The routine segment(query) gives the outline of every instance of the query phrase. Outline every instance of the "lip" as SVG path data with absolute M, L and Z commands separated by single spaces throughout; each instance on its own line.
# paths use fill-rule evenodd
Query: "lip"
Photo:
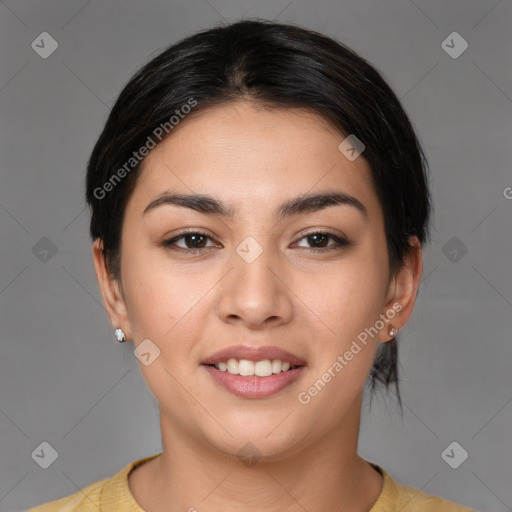
M 265 377 L 233 375 L 226 371 L 221 371 L 213 366 L 201 365 L 210 375 L 216 383 L 220 385 L 233 394 L 240 397 L 253 399 L 264 398 L 272 395 L 282 390 L 294 382 L 301 377 L 306 369 L 306 366 L 302 366 Z
M 244 359 L 255 362 L 269 359 L 270 361 L 277 359 L 288 362 L 292 365 L 305 366 L 306 362 L 295 355 L 287 351 L 275 346 L 261 346 L 257 347 L 245 345 L 238 345 L 226 348 L 216 352 L 201 362 L 202 365 L 207 365 L 216 364 L 220 362 L 225 362 L 231 358 L 239 360 Z

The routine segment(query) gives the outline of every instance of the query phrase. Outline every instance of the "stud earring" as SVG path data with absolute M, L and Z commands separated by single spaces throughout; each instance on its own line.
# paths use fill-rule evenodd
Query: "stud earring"
M 398 334 L 398 330 L 395 328 L 391 326 L 390 326 L 388 330 L 388 334 L 393 338 Z
M 115 331 L 115 335 L 117 342 L 121 343 L 126 342 L 126 336 L 124 332 L 121 328 L 117 328 Z

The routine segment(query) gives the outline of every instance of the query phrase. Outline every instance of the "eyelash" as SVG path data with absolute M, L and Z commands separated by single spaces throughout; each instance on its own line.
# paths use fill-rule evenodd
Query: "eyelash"
M 302 248 L 311 253 L 325 253 L 334 250 L 338 250 L 350 244 L 346 239 L 337 236 L 331 233 L 319 231 L 314 231 L 306 234 L 297 241 L 299 242 L 306 238 L 316 235 L 323 235 L 334 240 L 336 243 L 324 248 Z M 165 240 L 160 244 L 165 247 L 172 250 L 192 254 L 196 254 L 211 248 L 193 249 L 185 249 L 172 247 L 177 241 L 189 235 L 199 235 L 216 241 L 205 232 L 194 230 L 189 231 L 185 231 L 177 236 L 167 240 Z

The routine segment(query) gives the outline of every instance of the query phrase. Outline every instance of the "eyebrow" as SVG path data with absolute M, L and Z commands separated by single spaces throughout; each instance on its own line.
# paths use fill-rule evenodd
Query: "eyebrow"
M 292 216 L 320 211 L 328 207 L 340 205 L 347 205 L 355 208 L 366 217 L 368 217 L 368 212 L 364 205 L 356 198 L 348 194 L 334 190 L 330 190 L 322 193 L 303 194 L 286 201 L 275 210 L 274 215 L 279 221 Z M 143 215 L 156 208 L 163 205 L 168 204 L 174 205 L 191 209 L 207 215 L 214 215 L 230 219 L 232 219 L 235 212 L 233 206 L 206 194 L 184 194 L 165 191 L 150 202 L 143 211 Z

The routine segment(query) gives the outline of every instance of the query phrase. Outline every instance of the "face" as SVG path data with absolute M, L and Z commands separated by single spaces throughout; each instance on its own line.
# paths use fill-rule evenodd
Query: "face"
M 99 252 L 94 257 L 103 295 L 113 324 L 121 327 L 149 361 L 160 351 L 150 365 L 139 363 L 146 383 L 160 404 L 162 428 L 184 432 L 192 440 L 234 455 L 249 441 L 268 457 L 299 451 L 329 433 L 340 429 L 351 415 L 358 414 L 357 401 L 374 359 L 379 340 L 387 342 L 390 323 L 401 329 L 413 308 L 414 290 L 421 267 L 390 277 L 382 209 L 374 190 L 368 165 L 362 157 L 350 161 L 337 149 L 344 137 L 318 115 L 296 110 L 263 110 L 242 102 L 206 109 L 175 128 L 172 135 L 149 153 L 128 203 L 122 229 L 121 260 L 121 287 L 112 286 L 101 277 Z M 253 347 L 277 347 L 296 356 L 304 365 L 283 379 L 284 372 L 268 377 L 232 376 L 201 363 L 218 351 L 238 345 Z M 147 206 L 164 193 L 208 195 L 231 215 L 170 202 Z M 280 210 L 280 206 L 307 195 L 340 193 L 342 201 L 307 203 L 301 207 Z M 217 381 L 226 378 L 229 389 Z

